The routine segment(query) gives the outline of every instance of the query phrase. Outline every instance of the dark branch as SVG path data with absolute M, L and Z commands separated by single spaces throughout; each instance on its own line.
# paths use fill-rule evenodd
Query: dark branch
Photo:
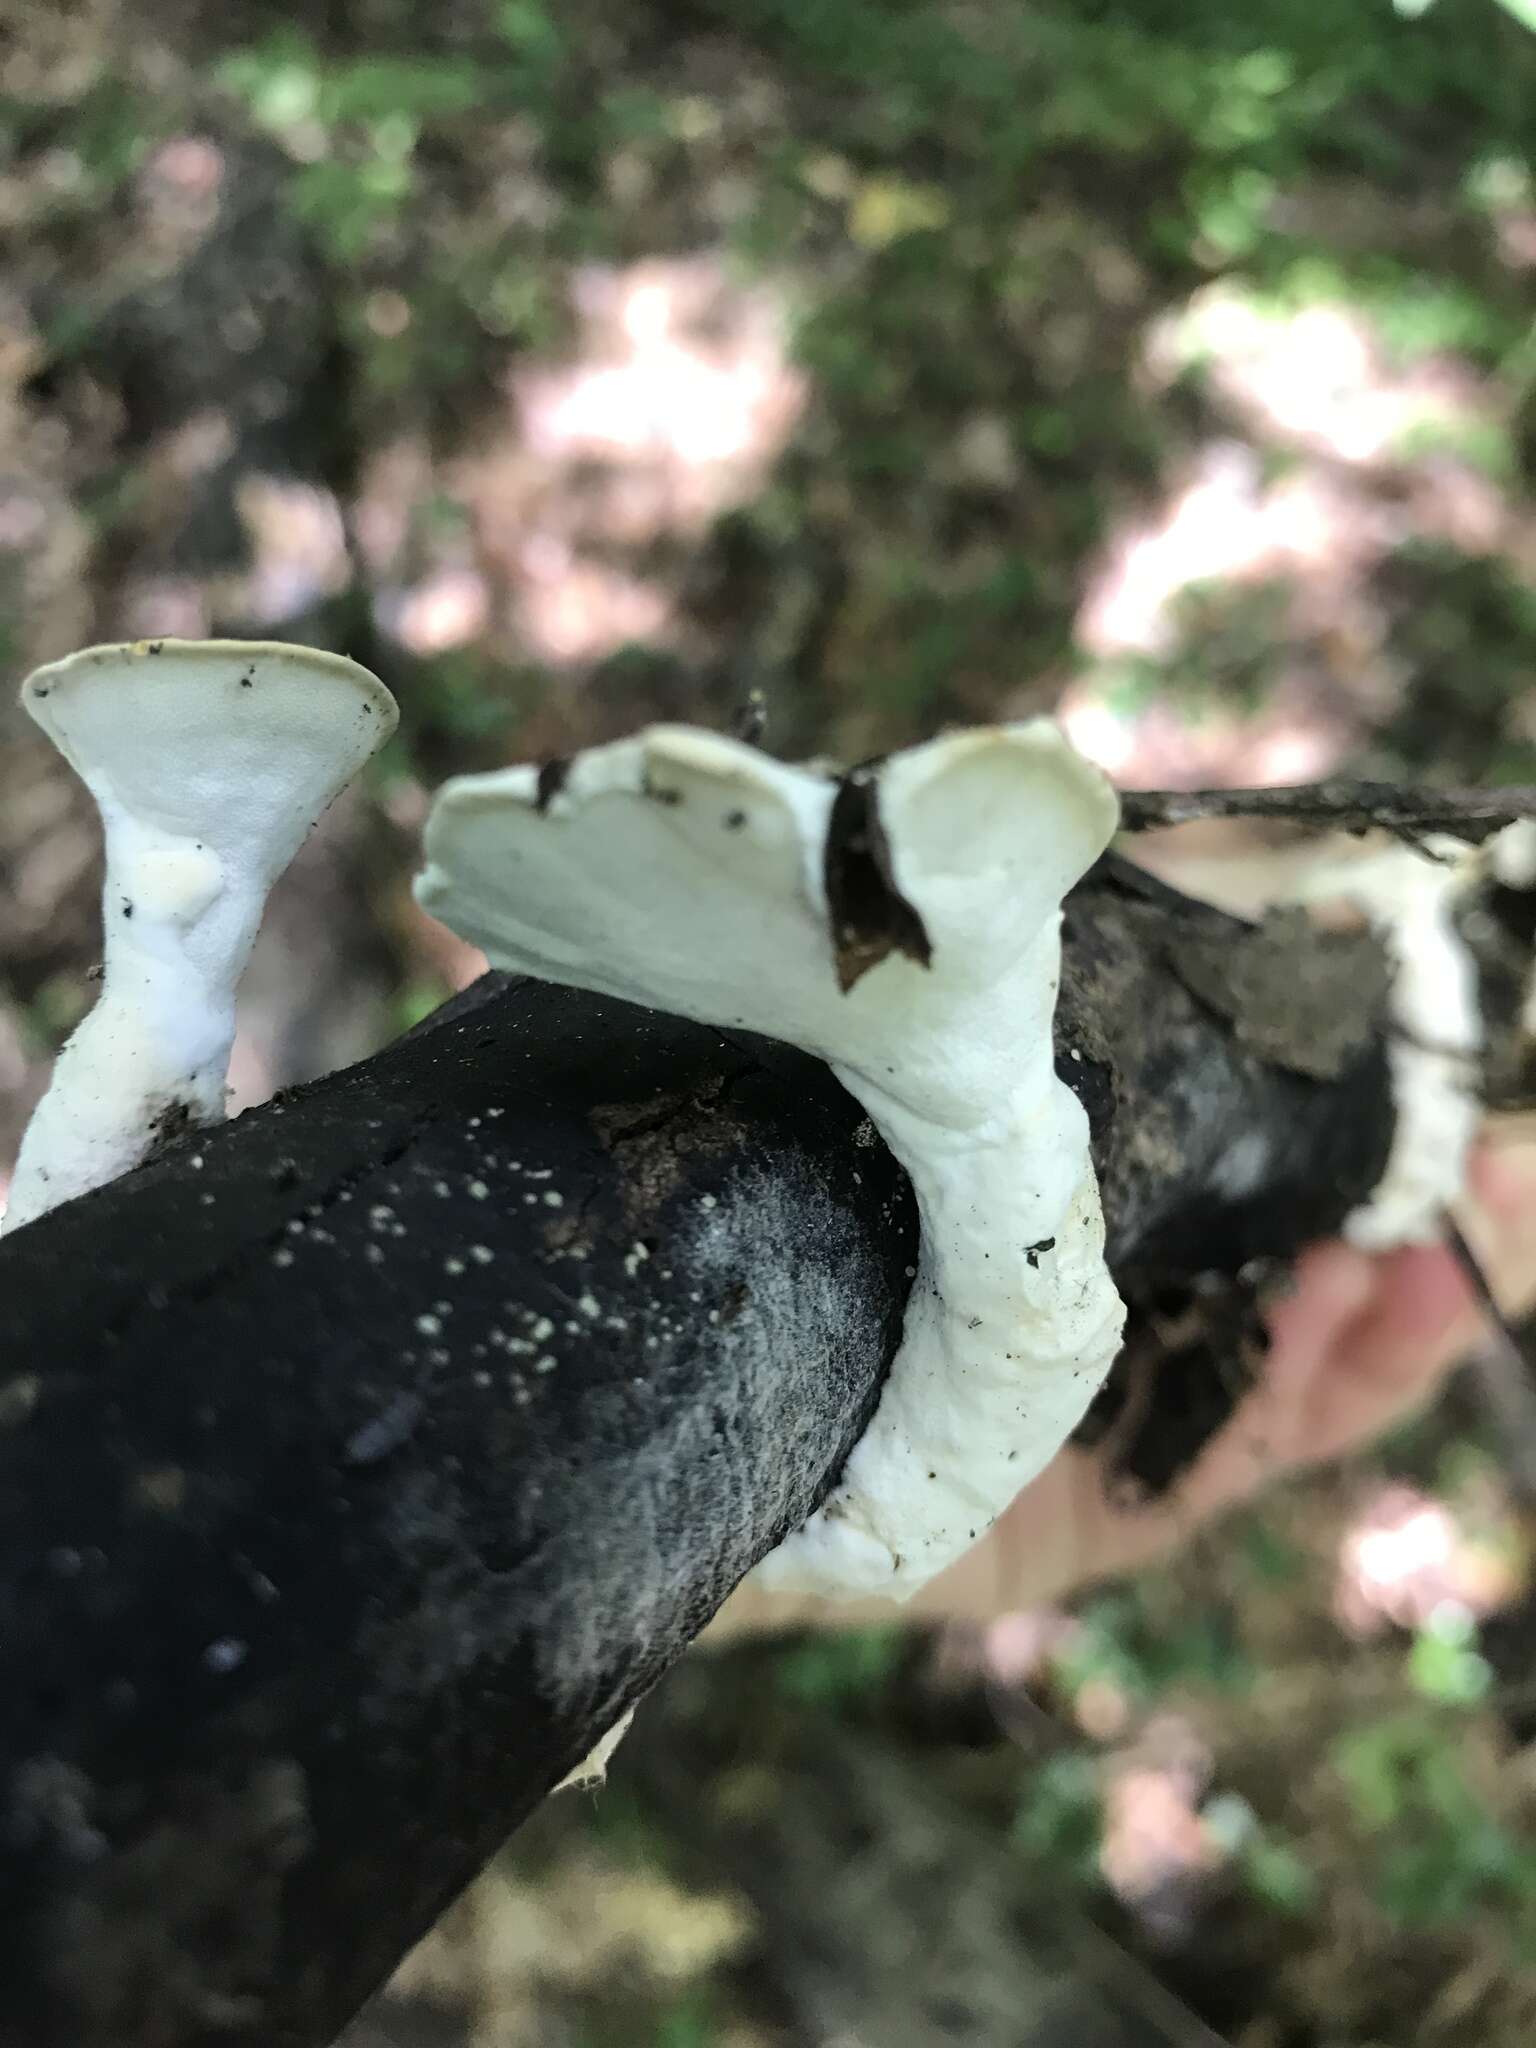
M 911 1192 L 854 1104 L 815 1062 L 781 1048 L 555 988 L 490 980 L 379 1058 L 176 1146 L 134 1176 L 57 1212 L 0 1244 L 0 1622 L 9 1679 L 0 1700 L 0 2041 L 60 2048 L 209 2048 L 243 2026 L 267 2048 L 319 2048 L 514 1825 L 675 1658 L 752 1563 L 824 1497 L 870 1410 L 898 1336 L 916 1239 Z M 1322 974 L 1332 941 L 1297 928 L 1283 946 L 1109 860 L 1068 902 L 1057 1064 L 1090 1112 L 1116 1279 L 1147 1316 L 1330 1230 L 1379 1178 L 1393 1126 L 1374 978 Z M 1127 1471 L 1167 1472 L 1231 1404 L 1222 1357 L 1196 1346 L 1179 1360 L 1179 1401 L 1145 1417 L 1120 1454 Z M 1353 1008 L 1322 1077 L 1306 1054 L 1309 984 Z M 1216 1001 L 1203 964 L 1213 943 L 1249 960 L 1233 1001 Z
M 1122 829 L 1137 833 L 1182 825 L 1204 819 L 1258 819 L 1359 833 L 1378 828 L 1413 841 L 1441 832 L 1478 844 L 1517 819 L 1536 817 L 1536 787 L 1404 789 L 1392 784 L 1364 781 L 1331 781 L 1317 784 L 1275 788 L 1121 792 Z

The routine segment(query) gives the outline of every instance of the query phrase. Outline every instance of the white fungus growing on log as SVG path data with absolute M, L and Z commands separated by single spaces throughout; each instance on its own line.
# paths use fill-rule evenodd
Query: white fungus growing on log
M 1315 904 L 1337 899 L 1353 906 L 1380 934 L 1392 958 L 1389 1052 L 1395 1124 L 1391 1153 L 1382 1180 L 1344 1222 L 1344 1236 L 1368 1251 L 1435 1242 L 1443 1235 L 1446 1210 L 1464 1191 L 1471 1149 L 1483 1117 L 1481 1065 L 1486 1036 L 1475 959 L 1457 923 L 1459 909 L 1489 878 L 1524 887 L 1533 868 L 1531 827 L 1518 820 L 1479 846 L 1437 834 L 1421 848 L 1396 841 L 1350 857 L 1321 860 L 1294 888 L 1295 899 Z
M 1047 721 L 954 733 L 836 779 L 777 762 L 748 745 L 689 727 L 659 727 L 561 762 L 457 779 L 441 791 L 427 826 L 421 904 L 502 966 L 791 1042 L 825 1060 L 871 1116 L 912 1180 L 921 1213 L 921 1247 L 899 1347 L 877 1409 L 826 1503 L 757 1567 L 770 1586 L 906 1597 L 966 1549 L 1059 1449 L 1097 1390 L 1119 1347 L 1124 1311 L 1103 1259 L 1103 1225 L 1083 1109 L 1055 1073 L 1052 1028 L 1059 974 L 1060 903 L 1116 829 L 1114 791 Z
M 222 1119 L 236 992 L 270 890 L 321 813 L 395 728 L 394 698 L 367 670 L 339 656 L 285 644 L 158 640 L 88 649 L 35 672 L 22 687 L 22 703 L 87 784 L 101 814 L 105 839 L 103 980 L 99 999 L 67 1044 L 22 1143 L 4 1223 L 15 1228 L 141 1163 L 162 1136 Z

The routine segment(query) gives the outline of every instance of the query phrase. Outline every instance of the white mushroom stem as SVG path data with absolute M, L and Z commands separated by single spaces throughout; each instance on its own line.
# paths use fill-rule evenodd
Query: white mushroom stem
M 103 984 L 99 1000 L 61 1052 L 51 1083 L 23 1138 L 4 1223 L 12 1229 L 142 1162 L 160 1135 L 220 1120 L 234 1028 L 236 991 L 271 887 L 321 812 L 395 727 L 395 701 L 371 673 L 340 657 L 283 644 L 166 641 L 91 649 L 38 671 L 23 685 L 22 702 L 88 785 L 101 813 L 105 843 Z
M 837 1593 L 908 1595 L 967 1548 L 1055 1453 L 1082 1415 L 1117 1352 L 1124 1312 L 1103 1260 L 1103 1228 L 1084 1112 L 1054 1071 L 1053 1031 L 1062 897 L 1107 842 L 1118 818 L 1113 791 L 1051 725 L 1041 722 L 954 734 L 835 781 L 706 732 L 665 726 L 541 770 L 518 768 L 447 784 L 428 822 L 420 902 L 500 965 L 789 1041 L 825 1059 L 866 1108 L 913 1181 L 921 1217 L 920 1251 L 901 1342 L 877 1410 L 825 1506 L 758 1567 L 765 1583 Z

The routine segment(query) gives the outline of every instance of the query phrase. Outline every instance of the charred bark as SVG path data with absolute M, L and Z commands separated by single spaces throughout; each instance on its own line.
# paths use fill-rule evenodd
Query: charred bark
M 857 1106 L 815 1062 L 782 1047 L 560 989 L 492 977 L 380 1057 L 171 1148 L 129 1179 L 62 1209 L 0 1246 L 0 1626 L 9 1680 L 0 1704 L 0 2041 L 37 2048 L 181 2048 L 248 2035 L 274 2048 L 325 2043 L 511 1828 L 678 1655 L 751 1564 L 823 1499 L 871 1410 L 898 1337 L 917 1230 L 911 1192 Z M 1235 923 L 1106 860 L 1069 901 L 1057 1063 L 1090 1111 L 1114 1265 L 1141 1345 L 1184 1307 L 1247 1301 L 1267 1262 L 1332 1229 L 1378 1180 L 1393 1131 L 1375 946 Z M 1166 1393 L 1120 1429 L 1119 1466 L 1161 1484 L 1231 1407 L 1220 1316 L 1168 1346 Z M 1113 1391 L 1095 1426 L 1117 1425 Z

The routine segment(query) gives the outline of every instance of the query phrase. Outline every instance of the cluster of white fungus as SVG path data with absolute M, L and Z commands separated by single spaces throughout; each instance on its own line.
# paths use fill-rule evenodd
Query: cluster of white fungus
M 558 763 L 458 779 L 442 790 L 428 823 L 420 902 L 501 966 L 789 1042 L 826 1061 L 865 1110 L 913 1181 L 921 1241 L 900 1345 L 874 1415 L 825 1505 L 757 1567 L 768 1587 L 906 1597 L 968 1547 L 1056 1452 L 1085 1410 L 1119 1348 L 1124 1311 L 1103 1259 L 1103 1224 L 1083 1110 L 1054 1070 L 1062 898 L 1111 838 L 1119 815 L 1112 788 L 1045 720 L 951 734 L 841 777 L 779 763 L 749 745 L 690 727 L 659 727 Z M 6 1219 L 12 1227 L 124 1173 L 174 1129 L 221 1119 L 237 988 L 269 890 L 320 813 L 395 727 L 395 702 L 369 672 L 333 655 L 281 644 L 161 641 L 91 649 L 35 673 L 23 703 L 84 779 L 102 812 L 106 850 L 104 975 L 100 999 L 67 1045 L 23 1142 Z M 1450 841 L 1428 858 L 1403 846 L 1311 876 L 1304 897 L 1347 896 L 1375 922 L 1393 951 L 1395 1141 L 1383 1181 L 1345 1226 L 1362 1246 L 1382 1247 L 1432 1236 L 1461 1185 L 1476 1124 L 1481 1024 L 1473 965 L 1454 925 L 1458 904 L 1477 880 L 1536 875 L 1536 827 L 1515 826 L 1480 852 Z

